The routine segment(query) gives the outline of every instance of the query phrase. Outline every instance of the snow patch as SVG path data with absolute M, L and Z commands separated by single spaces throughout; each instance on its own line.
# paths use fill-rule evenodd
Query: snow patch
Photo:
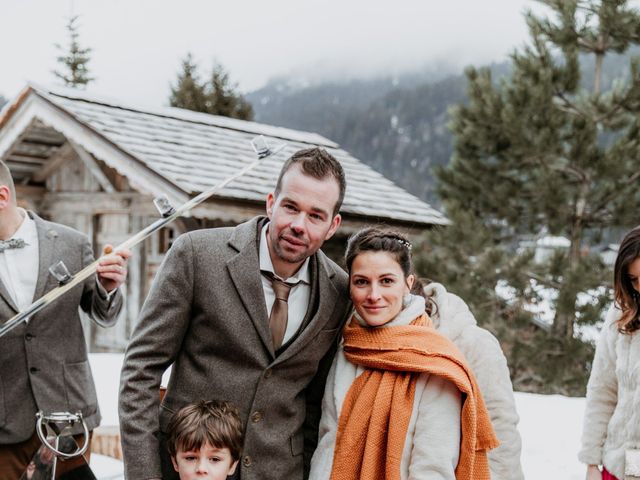
M 516 392 L 515 396 L 517 409 L 520 416 L 519 430 L 522 438 L 522 464 L 526 479 L 561 478 L 565 480 L 583 480 L 587 468 L 578 462 L 577 455 L 585 405 L 585 398 L 571 398 L 558 395 L 541 395 Z M 90 354 L 89 357 L 97 389 L 98 397 L 104 425 L 118 425 L 117 408 L 118 385 L 123 358 L 123 354 Z M 117 476 L 122 463 L 107 457 L 92 459 L 92 467 L 100 480 L 120 480 L 123 476 Z M 166 384 L 166 374 L 162 384 Z

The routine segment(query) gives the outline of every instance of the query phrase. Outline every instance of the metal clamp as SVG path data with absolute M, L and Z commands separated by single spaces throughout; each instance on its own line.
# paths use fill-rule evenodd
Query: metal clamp
M 66 459 L 77 457 L 85 453 L 89 445 L 90 434 L 81 412 L 73 414 L 66 412 L 56 412 L 46 415 L 40 410 L 36 415 L 37 419 L 36 432 L 41 442 L 58 457 Z M 80 422 L 82 423 L 84 440 L 82 446 L 78 446 L 76 451 L 69 453 L 63 452 L 58 450 L 58 438 L 64 429 Z M 56 435 L 56 440 L 55 445 L 51 445 L 47 440 L 45 431 L 43 433 L 43 427 L 52 430 Z M 52 428 L 49 424 L 53 424 L 56 428 Z M 62 425 L 62 429 L 58 427 Z

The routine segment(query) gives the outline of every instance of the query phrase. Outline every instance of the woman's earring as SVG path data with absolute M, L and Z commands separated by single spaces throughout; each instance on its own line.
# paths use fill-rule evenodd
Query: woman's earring
M 411 301 L 411 295 L 412 294 L 408 293 L 404 295 L 402 299 L 402 309 L 407 308 Z

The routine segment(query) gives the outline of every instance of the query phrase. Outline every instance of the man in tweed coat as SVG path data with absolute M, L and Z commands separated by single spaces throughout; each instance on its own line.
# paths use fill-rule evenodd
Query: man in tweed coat
M 334 234 L 341 222 L 339 212 L 345 189 L 344 173 L 339 163 L 323 149 L 313 148 L 297 152 L 283 166 L 274 192 L 267 196 L 267 217 L 258 217 L 236 227 L 194 231 L 181 236 L 172 246 L 157 275 L 126 353 L 121 379 L 119 410 L 126 478 L 136 480 L 177 478 L 166 451 L 164 432 L 171 415 L 186 404 L 203 399 L 227 400 L 238 406 L 245 428 L 243 452 L 235 478 L 246 480 L 302 480 L 316 444 L 320 404 L 325 380 L 349 306 L 346 274 L 318 249 Z M 288 321 L 282 345 L 274 347 L 268 316 L 275 298 L 271 280 L 260 271 L 270 272 L 289 283 L 294 283 L 288 301 Z M 158 390 L 163 372 L 173 363 L 167 394 L 159 405 Z
M 39 409 L 47 413 L 66 411 L 73 413 L 81 411 L 90 430 L 99 425 L 100 415 L 78 309 L 79 305 L 100 326 L 114 325 L 122 305 L 122 296 L 117 289 L 126 278 L 126 260 L 131 252 L 125 252 L 104 256 L 98 268 L 98 276 L 90 278 L 23 323 L 0 338 L 0 478 L 4 480 L 18 479 L 41 444 L 35 433 L 36 413 Z M 14 184 L 7 166 L 0 160 L 0 240 L 5 241 L 0 249 L 0 323 L 5 322 L 57 285 L 57 280 L 47 271 L 50 266 L 62 260 L 71 273 L 77 272 L 93 261 L 92 249 L 86 236 L 68 227 L 43 220 L 31 212 L 25 211 L 17 206 Z M 83 429 L 79 426 L 71 433 L 80 433 Z

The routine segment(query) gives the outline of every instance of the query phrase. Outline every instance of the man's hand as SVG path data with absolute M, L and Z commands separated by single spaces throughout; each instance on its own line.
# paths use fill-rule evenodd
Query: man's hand
M 587 468 L 586 476 L 586 480 L 602 480 L 602 474 L 599 469 L 598 466 L 594 465 L 589 465 Z
M 113 246 L 109 245 L 105 245 L 103 252 L 103 256 L 100 261 L 96 269 L 98 280 L 108 293 L 119 287 L 126 280 L 127 272 L 126 264 L 128 259 L 132 254 L 131 250 L 127 249 L 121 251 L 113 252 Z

